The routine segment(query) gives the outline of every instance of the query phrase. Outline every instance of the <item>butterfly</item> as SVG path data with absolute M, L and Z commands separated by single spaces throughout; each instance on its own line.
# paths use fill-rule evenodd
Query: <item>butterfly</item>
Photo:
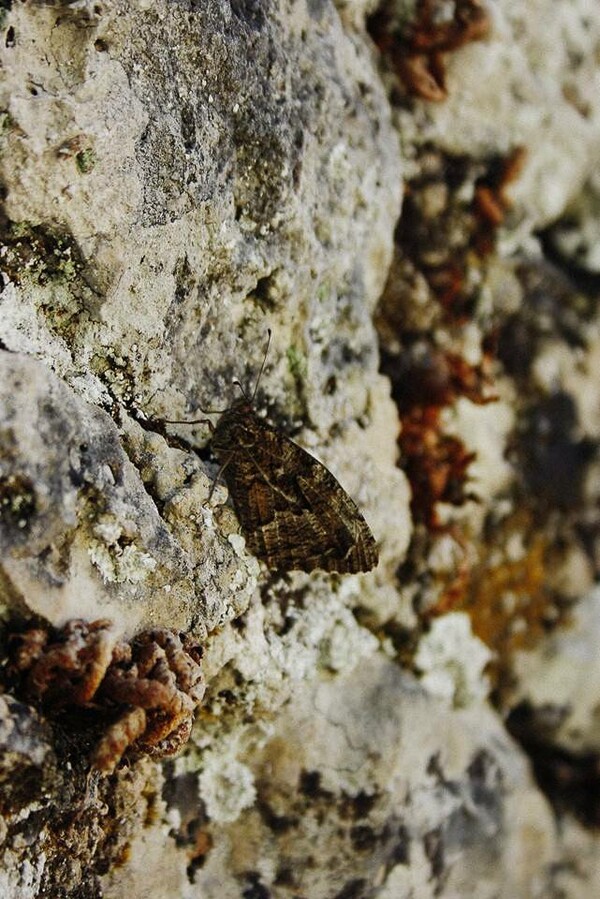
M 243 396 L 222 412 L 215 426 L 205 419 L 212 431 L 211 448 L 221 467 L 219 473 L 226 482 L 248 549 L 271 569 L 279 572 L 297 570 L 308 572 L 319 570 L 341 573 L 367 572 L 378 564 L 378 552 L 376 542 L 367 523 L 355 503 L 329 470 L 308 452 L 256 414 L 254 400 L 269 349 L 268 345 L 252 397 L 248 397 L 239 383 Z

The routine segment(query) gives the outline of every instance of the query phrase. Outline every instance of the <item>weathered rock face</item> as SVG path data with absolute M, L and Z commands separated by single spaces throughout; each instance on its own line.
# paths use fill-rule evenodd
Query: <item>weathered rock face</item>
M 232 824 L 220 822 L 214 831 L 215 844 L 228 860 L 225 867 L 218 851 L 195 877 L 203 896 L 236 896 L 259 884 L 269 893 L 326 897 L 347 895 L 405 897 L 418 893 L 460 895 L 473 883 L 473 872 L 495 871 L 492 879 L 503 882 L 502 895 L 527 895 L 533 880 L 555 854 L 549 808 L 530 782 L 526 766 L 494 715 L 479 706 L 459 714 L 427 697 L 388 660 L 374 658 L 347 675 L 299 692 L 278 719 L 274 734 L 251 764 L 256 790 L 255 803 Z M 440 751 L 434 756 L 422 749 L 437 742 Z
M 140 456 L 130 462 L 123 444 L 123 435 L 107 412 L 85 402 L 41 362 L 20 354 L 0 352 L 0 404 L 3 414 L 2 524 L 0 534 L 4 571 L 10 585 L 11 599 L 60 626 L 71 618 L 113 617 L 126 632 L 133 632 L 164 615 L 172 627 L 186 631 L 196 629 L 200 637 L 245 608 L 256 583 L 256 562 L 245 568 L 231 545 L 206 523 L 196 551 L 168 520 L 182 516 L 182 505 L 190 512 L 191 495 L 197 497 L 200 510 L 211 488 L 198 460 L 188 454 L 166 449 L 161 487 L 156 490 L 140 476 Z M 138 435 L 140 453 L 152 454 L 151 447 L 144 449 Z M 195 528 L 202 531 L 201 511 Z
M 597 787 L 599 675 L 594 639 L 600 618 L 594 583 L 600 567 L 597 257 L 597 163 L 600 151 L 600 12 L 591 0 L 572 2 L 364 2 L 106 2 L 14 4 L 1 17 L 0 418 L 0 598 L 5 625 L 0 643 L 0 894 L 8 899 L 43 896 L 318 897 L 597 896 Z M 257 409 L 327 464 L 358 503 L 379 542 L 380 566 L 363 576 L 274 574 L 249 555 L 208 447 L 209 428 L 166 421 L 203 418 L 238 397 L 235 379 L 256 396 Z M 207 694 L 185 754 L 162 764 L 131 751 L 134 717 L 150 710 L 155 746 L 167 716 L 178 746 L 188 734 L 177 727 L 185 690 L 169 692 L 166 674 L 181 676 L 186 660 L 172 651 L 170 630 L 201 642 Z M 110 634 L 112 656 L 83 639 L 57 658 L 74 617 Z M 128 656 L 135 634 L 154 629 L 162 635 L 151 658 L 143 646 Z M 108 777 L 89 760 L 100 739 L 118 769 Z M 539 787 L 505 722 L 533 758 Z M 78 701 L 55 699 L 63 675 Z M 273 343 L 257 386 L 269 328 Z M 114 693 L 101 692 L 110 668 Z
M 11 12 L 14 46 L 5 47 L 5 212 L 11 222 L 40 227 L 40 241 L 52 239 L 45 231 L 57 227 L 64 239 L 73 279 L 58 293 L 55 282 L 12 314 L 12 328 L 4 339 L 10 349 L 35 350 L 35 337 L 54 346 L 53 366 L 69 379 L 99 377 L 98 389 L 151 414 L 181 415 L 202 403 L 220 407 L 231 398 L 231 358 L 237 359 L 235 374 L 245 382 L 259 367 L 269 320 L 275 326 L 272 376 L 266 375 L 263 387 L 292 417 L 306 410 L 299 390 L 310 367 L 320 424 L 330 424 L 348 401 L 329 388 L 328 413 L 319 395 L 344 356 L 358 381 L 377 364 L 367 325 L 386 276 L 401 189 L 399 149 L 376 70 L 363 39 L 345 34 L 330 4 L 263 4 L 137 5 L 113 3 L 101 8 L 64 5 Z M 40 45 L 53 47 L 52 63 L 40 59 Z M 359 393 L 351 412 L 359 414 L 366 398 Z M 347 325 L 341 334 L 336 325 L 342 308 Z M 22 246 L 35 239 L 25 233 Z

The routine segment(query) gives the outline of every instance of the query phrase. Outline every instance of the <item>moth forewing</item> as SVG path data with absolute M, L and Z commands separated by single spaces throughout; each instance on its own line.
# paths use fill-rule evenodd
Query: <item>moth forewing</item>
M 235 403 L 219 419 L 214 430 L 212 445 L 226 482 L 249 549 L 274 570 L 319 570 L 342 573 L 356 573 L 370 570 L 377 564 L 378 554 L 374 537 L 355 503 L 325 466 L 289 438 L 257 416 L 250 402 L 245 398 Z

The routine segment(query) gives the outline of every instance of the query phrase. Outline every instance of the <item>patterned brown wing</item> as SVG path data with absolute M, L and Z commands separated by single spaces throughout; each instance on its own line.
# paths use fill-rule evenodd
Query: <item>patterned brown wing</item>
M 331 572 L 352 573 L 371 570 L 378 562 L 377 546 L 368 526 L 355 504 L 330 472 L 322 464 L 292 441 L 260 419 L 247 407 L 226 413 L 216 429 L 214 443 L 219 460 L 224 466 L 224 475 L 249 549 L 275 571 L 300 570 L 308 572 L 319 569 Z

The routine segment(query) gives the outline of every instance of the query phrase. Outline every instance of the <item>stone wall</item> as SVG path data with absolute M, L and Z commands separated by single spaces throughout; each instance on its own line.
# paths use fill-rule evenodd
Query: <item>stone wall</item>
M 0 272 L 0 680 L 0 895 L 8 897 L 188 897 L 192 899 L 402 899 L 412 897 L 590 897 L 598 895 L 600 629 L 600 488 L 599 313 L 600 10 L 594 0 L 385 0 L 207 0 L 64 2 L 3 3 L 0 40 Z M 275 427 L 324 462 L 359 506 L 379 545 L 379 565 L 365 575 L 274 571 L 250 554 L 210 447 L 209 409 L 223 410 L 241 395 L 235 379 Z M 186 738 L 201 692 L 186 678 L 194 640 L 200 648 L 206 693 Z

